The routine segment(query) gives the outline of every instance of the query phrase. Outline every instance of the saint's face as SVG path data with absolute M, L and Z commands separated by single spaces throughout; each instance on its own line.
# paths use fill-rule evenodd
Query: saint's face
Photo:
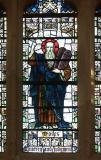
M 48 42 L 46 45 L 46 52 L 53 52 L 53 48 L 54 46 L 52 42 Z

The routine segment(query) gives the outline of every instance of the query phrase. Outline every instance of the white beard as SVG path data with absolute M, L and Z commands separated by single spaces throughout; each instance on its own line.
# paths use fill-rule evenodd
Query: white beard
M 48 66 L 51 70 L 52 66 L 53 68 L 54 62 L 55 57 L 54 52 L 50 51 L 45 53 L 45 57 L 47 61 Z M 53 60 L 54 61 L 49 61 L 49 59 Z

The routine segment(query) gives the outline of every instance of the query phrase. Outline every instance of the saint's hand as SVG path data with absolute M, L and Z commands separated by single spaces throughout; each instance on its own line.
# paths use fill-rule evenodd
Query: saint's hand
M 58 69 L 56 68 L 52 70 L 52 72 L 56 73 L 60 73 L 62 72 Z

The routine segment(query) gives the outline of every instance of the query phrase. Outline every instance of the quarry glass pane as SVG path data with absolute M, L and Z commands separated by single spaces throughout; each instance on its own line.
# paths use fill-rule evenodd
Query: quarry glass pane
M 98 154 L 99 153 L 101 152 L 101 8 L 98 8 L 96 11 L 95 20 L 94 18 L 95 32 L 95 150 Z
M 2 9 L 0 9 L 0 152 L 4 152 L 6 148 L 6 51 L 7 35 L 7 20 L 5 11 Z

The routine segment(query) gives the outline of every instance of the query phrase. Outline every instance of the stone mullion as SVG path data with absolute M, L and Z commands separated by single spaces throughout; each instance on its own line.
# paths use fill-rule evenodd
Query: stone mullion
M 7 42 L 8 40 L 7 47 L 7 155 L 6 159 L 11 160 L 15 160 L 16 154 L 16 138 L 17 140 L 16 135 L 17 135 L 16 132 L 17 125 L 16 121 L 17 113 L 16 115 L 17 99 L 16 93 L 17 91 L 17 56 L 17 39 L 18 33 L 17 35 L 18 30 L 17 15 L 17 0 L 12 0 L 8 1 L 8 35 Z
M 79 40 L 78 45 L 79 50 L 78 55 L 78 82 L 79 102 L 79 159 L 86 160 L 84 159 L 89 160 L 91 156 L 92 158 L 92 153 L 94 153 L 94 103 L 92 100 L 93 97 L 94 99 L 94 78 L 93 57 L 94 51 L 93 37 L 92 35 L 94 34 L 93 29 L 93 5 L 90 4 L 94 2 L 91 2 L 86 0 L 81 2 L 80 7 L 79 15 L 79 19 L 78 40 Z

